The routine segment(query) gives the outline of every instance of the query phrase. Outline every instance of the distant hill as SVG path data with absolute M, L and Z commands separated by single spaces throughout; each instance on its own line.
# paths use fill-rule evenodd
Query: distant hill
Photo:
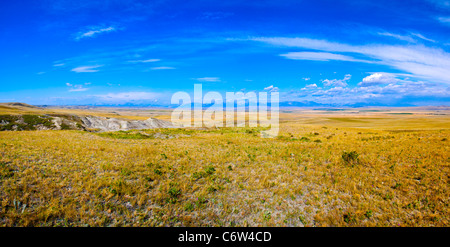
M 15 102 L 10 102 L 6 103 L 0 103 L 0 106 L 5 106 L 18 108 L 16 107 L 22 107 L 29 108 L 40 109 L 42 108 L 33 105 L 25 104 L 27 103 Z
M 9 102 L 7 103 L 0 103 L 0 115 L 3 114 L 41 114 L 45 113 L 44 109 L 36 106 L 30 105 L 25 103 L 15 102 Z

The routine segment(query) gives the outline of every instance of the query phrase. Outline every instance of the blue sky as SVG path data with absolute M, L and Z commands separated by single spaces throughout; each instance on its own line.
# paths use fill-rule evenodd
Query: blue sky
M 393 106 L 450 105 L 450 1 L 427 0 L 419 1 L 241 1 L 139 1 L 133 0 L 111 1 L 66 0 L 38 1 L 3 1 L 0 11 L 0 102 L 18 101 L 32 104 L 97 105 L 146 104 L 167 105 L 173 93 L 180 91 L 192 92 L 194 83 L 202 83 L 204 91 L 279 91 L 281 101 L 310 105 L 353 106 Z

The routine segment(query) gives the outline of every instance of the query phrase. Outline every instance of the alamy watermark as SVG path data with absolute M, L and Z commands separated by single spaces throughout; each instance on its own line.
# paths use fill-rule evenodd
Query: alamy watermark
M 176 126 L 187 127 L 264 127 L 269 128 L 261 132 L 261 136 L 271 138 L 277 136 L 279 131 L 279 93 L 277 92 L 231 92 L 226 92 L 224 98 L 219 92 L 211 91 L 203 95 L 202 88 L 202 84 L 194 84 L 193 100 L 188 92 L 177 92 L 171 96 L 171 104 L 179 105 L 172 113 L 171 118 L 172 124 Z

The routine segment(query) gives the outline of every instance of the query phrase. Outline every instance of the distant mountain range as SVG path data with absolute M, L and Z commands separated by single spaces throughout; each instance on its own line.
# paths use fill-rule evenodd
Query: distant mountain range
M 283 108 L 284 107 L 346 107 L 350 108 L 371 107 L 417 107 L 417 105 L 412 104 L 404 103 L 400 105 L 399 104 L 391 105 L 379 103 L 367 103 L 363 102 L 351 104 L 333 104 L 331 103 L 327 104 L 319 103 L 312 101 L 284 101 L 279 103 L 279 107 Z M 74 105 L 64 105 L 65 108 L 78 108 L 76 109 L 95 107 L 113 107 L 136 108 L 143 108 L 147 107 L 158 108 L 164 108 L 171 109 L 179 107 L 181 105 L 154 104 L 156 103 L 123 103 L 121 104 L 96 104 Z M 200 106 L 204 109 L 210 108 L 214 104 L 203 104 Z M 192 103 L 189 105 L 193 108 L 201 104 L 196 103 Z M 54 105 L 36 105 L 39 107 L 51 107 Z M 224 110 L 226 108 L 226 104 L 224 102 L 223 106 Z M 243 105 L 239 105 L 239 106 L 235 104 L 235 107 L 243 107 Z M 270 108 L 270 103 L 269 102 L 267 108 Z M 248 104 L 245 104 L 246 108 L 248 108 Z M 184 105 L 184 107 L 188 107 L 188 105 Z

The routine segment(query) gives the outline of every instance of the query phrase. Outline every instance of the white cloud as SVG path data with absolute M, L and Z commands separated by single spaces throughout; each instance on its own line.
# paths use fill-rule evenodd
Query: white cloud
M 78 73 L 89 72 L 97 72 L 100 70 L 95 70 L 95 68 L 98 68 L 104 66 L 102 65 L 96 65 L 92 66 L 82 66 L 74 68 L 70 71 L 73 71 Z
M 88 89 L 89 88 L 78 87 L 76 88 L 69 89 L 69 92 L 78 92 L 87 91 Z
M 426 37 L 421 34 L 417 33 L 410 33 L 413 35 L 421 39 L 431 42 L 436 43 L 436 41 L 432 39 L 430 39 Z
M 149 68 L 152 70 L 165 70 L 176 69 L 173 67 L 159 66 L 161 67 L 155 67 Z
M 220 78 L 218 77 L 204 77 L 202 78 L 196 78 L 194 79 L 200 81 L 205 82 L 219 82 L 220 80 Z
M 409 36 L 402 35 L 386 32 L 379 32 L 378 35 L 386 36 L 395 38 L 396 39 L 405 41 L 413 43 L 417 42 L 416 41 L 416 40 Z
M 67 91 L 72 92 L 79 92 L 86 91 L 89 89 L 82 86 L 84 85 L 74 85 L 70 83 L 66 83 L 66 87 L 67 86 L 71 88 Z
M 351 79 L 351 75 L 350 74 L 346 74 L 343 79 L 331 79 L 333 80 L 326 79 L 322 81 L 325 87 L 326 86 L 342 87 L 346 87 L 348 85 L 347 82 Z
M 149 59 L 145 60 L 132 60 L 127 62 L 134 63 L 144 63 L 157 62 L 162 60 L 160 59 Z
M 269 86 L 263 89 L 266 91 L 275 92 L 276 92 L 280 89 L 278 87 L 274 87 L 272 84 L 271 86 Z
M 428 2 L 432 3 L 439 7 L 446 9 L 446 8 L 450 8 L 450 1 L 448 0 L 428 0 Z
M 308 81 L 312 78 L 302 78 L 303 80 Z
M 367 61 L 362 61 L 358 59 L 356 59 L 352 57 L 339 54 L 335 54 L 326 52 L 290 52 L 288 53 L 279 55 L 288 59 L 299 60 L 311 60 L 322 61 L 337 60 L 344 61 L 363 62 L 369 62 Z
M 439 19 L 437 20 L 444 24 L 450 24 L 450 17 L 440 17 L 436 18 Z
M 282 46 L 304 48 L 329 52 L 335 52 L 357 54 L 364 56 L 372 60 L 371 63 L 386 65 L 396 69 L 404 71 L 409 73 L 415 77 L 428 80 L 435 82 L 450 83 L 450 53 L 438 48 L 432 48 L 421 45 L 408 45 L 404 46 L 384 45 L 352 45 L 306 38 L 261 37 L 259 38 L 251 38 L 250 40 L 262 42 Z M 366 60 L 359 60 L 360 63 Z
M 406 41 L 412 43 L 417 43 L 417 40 L 410 36 L 406 35 L 402 35 L 386 32 L 379 32 L 378 35 L 386 36 L 395 38 L 396 39 Z M 426 41 L 435 43 L 436 41 L 432 39 L 428 38 L 423 35 L 419 33 L 410 32 L 409 34 L 416 37 Z
M 307 85 L 303 88 L 300 90 L 308 90 L 317 89 L 318 88 L 317 84 L 309 84 Z
M 309 85 L 297 91 L 284 92 L 279 96 L 285 101 L 311 101 L 322 104 L 341 105 L 351 105 L 357 103 L 368 105 L 374 104 L 377 105 L 402 103 L 407 104 L 413 103 L 408 100 L 414 98 L 438 98 L 440 103 L 450 99 L 450 88 L 439 84 L 420 81 L 416 81 L 402 80 L 398 79 L 397 81 L 384 85 L 376 85 L 364 87 L 357 87 L 353 88 L 347 87 L 333 87 L 325 90 L 314 84 Z
M 355 51 L 355 47 L 351 45 L 336 43 L 338 42 L 330 42 L 326 40 L 321 40 L 306 38 L 296 38 L 274 37 L 257 37 L 253 38 L 248 39 L 250 40 L 257 41 L 271 44 L 276 45 L 290 47 L 297 47 L 318 50 L 336 52 L 351 52 Z
M 79 40 L 83 38 L 86 38 L 95 36 L 101 33 L 105 33 L 114 31 L 118 30 L 114 27 L 110 26 L 111 27 L 104 28 L 100 28 L 96 27 L 88 31 L 84 32 L 80 32 L 76 35 L 75 40 Z
M 63 63 L 57 63 L 59 64 L 55 64 L 52 66 L 56 67 L 60 67 L 66 65 Z
M 445 17 L 441 16 L 441 17 L 436 18 L 439 22 L 445 25 L 446 25 L 450 26 L 450 16 Z
M 398 81 L 393 75 L 386 73 L 374 73 L 364 78 L 363 79 L 359 84 L 358 82 L 358 86 L 363 87 L 373 86 L 376 85 L 392 83 Z

